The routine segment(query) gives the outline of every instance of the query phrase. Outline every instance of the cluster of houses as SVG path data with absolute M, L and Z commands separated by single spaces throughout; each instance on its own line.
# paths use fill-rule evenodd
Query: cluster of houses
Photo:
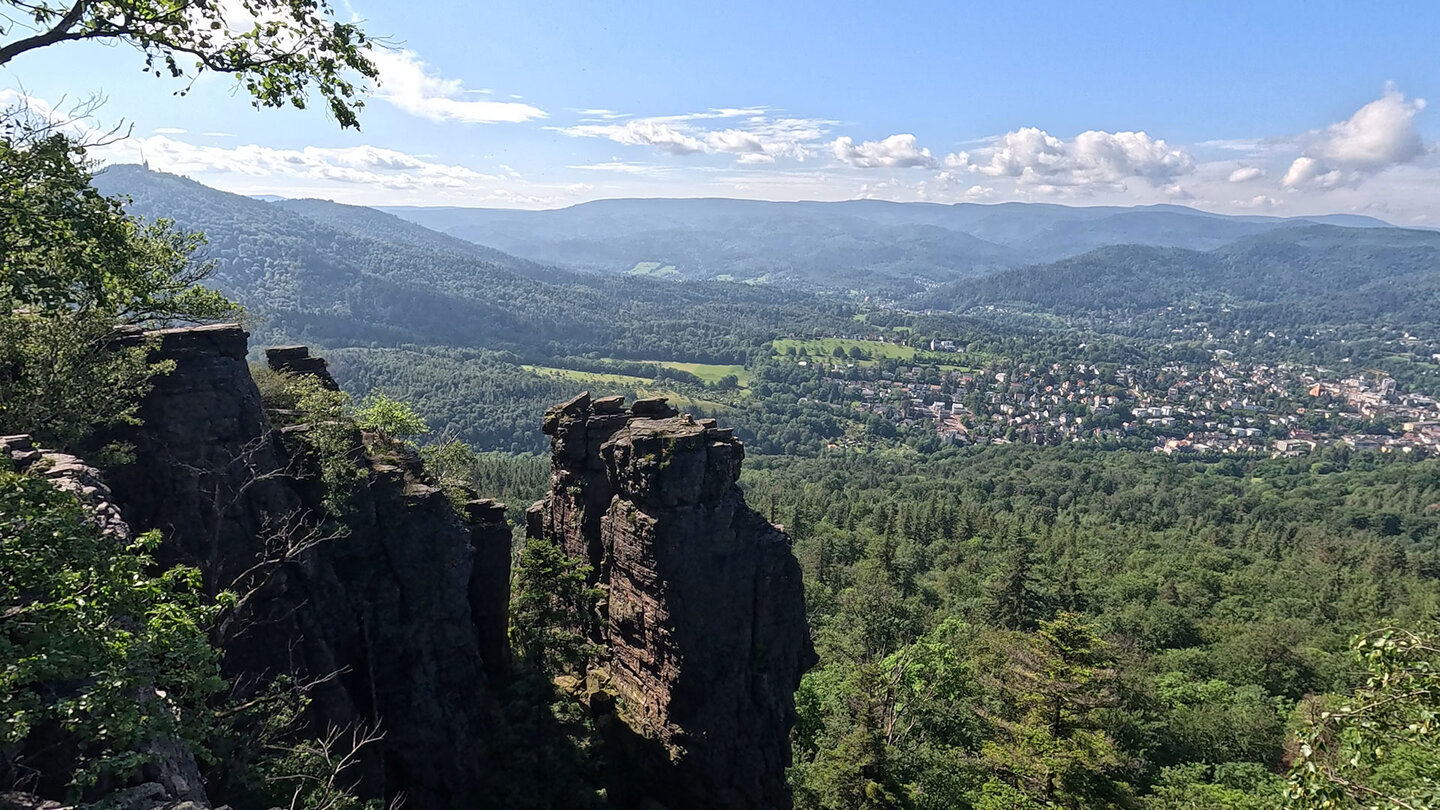
M 1283 456 L 1302 455 L 1321 445 L 1337 442 L 1359 449 L 1440 455 L 1440 406 L 1434 397 L 1399 391 L 1396 380 L 1376 373 L 1335 380 L 1313 367 L 1240 363 L 1223 354 L 1206 363 L 1169 363 L 1152 368 L 1060 362 L 1045 366 L 938 371 L 933 367 L 885 367 L 842 361 L 812 363 L 824 384 L 810 399 L 814 403 L 889 422 L 904 432 L 933 431 L 945 442 L 964 444 L 1020 442 L 1054 444 L 1069 441 L 1151 441 L 1154 451 L 1169 454 L 1265 454 Z

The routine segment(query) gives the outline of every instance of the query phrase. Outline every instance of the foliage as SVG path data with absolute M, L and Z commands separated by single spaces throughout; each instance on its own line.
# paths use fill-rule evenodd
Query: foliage
M 996 708 L 986 713 L 994 729 L 993 738 L 982 746 L 982 755 L 990 768 L 1040 804 L 1092 808 L 1128 805 L 1126 794 L 1107 777 L 1121 766 L 1118 748 L 1105 730 L 1101 714 L 1119 703 L 1114 692 L 1114 653 L 1078 615 L 1062 611 L 1055 619 L 1041 622 L 1039 629 L 1021 644 L 1006 649 L 993 686 Z
M 94 434 L 135 421 L 138 404 L 154 376 L 169 371 L 169 365 L 147 362 L 148 344 L 134 336 L 118 341 L 115 327 L 213 319 L 234 313 L 236 308 L 217 293 L 196 285 L 210 273 L 210 266 L 190 261 L 199 237 L 177 232 L 163 221 L 147 225 L 125 215 L 118 200 L 103 197 L 93 186 L 81 149 L 63 135 L 12 132 L 0 140 L 0 431 L 30 433 L 49 445 L 71 449 Z
M 127 546 L 88 523 L 74 497 L 37 478 L 0 471 L 0 684 L 0 741 L 12 752 L 5 759 L 7 785 L 27 773 L 47 781 L 67 774 L 76 792 L 105 778 L 129 776 L 148 761 L 151 743 L 177 737 L 203 756 L 211 728 L 205 703 L 225 687 L 219 676 L 218 654 L 210 645 L 205 631 L 223 605 L 202 603 L 199 571 L 179 566 L 155 575 L 149 554 L 161 540 L 156 532 L 143 535 Z
M 121 426 L 137 423 L 138 405 L 155 375 L 167 373 L 173 364 L 148 362 L 149 342 L 139 340 L 128 346 L 116 344 L 111 320 L 91 313 L 52 317 L 17 312 L 0 314 L 0 434 L 29 433 L 46 446 L 72 449 L 93 435 Z M 123 457 L 123 448 L 116 447 L 110 458 Z
M 355 410 L 354 417 L 356 424 L 361 430 L 374 431 L 389 439 L 407 439 L 428 433 L 429 429 L 425 422 L 408 403 L 396 400 L 381 392 L 373 392 L 364 398 L 359 408 Z
M 349 513 L 355 490 L 369 475 L 361 462 L 362 449 L 350 397 L 345 392 L 328 388 L 316 376 L 282 373 L 252 365 L 251 373 L 262 393 L 262 399 L 273 420 L 282 425 L 304 426 L 294 435 L 307 447 L 325 490 L 323 504 L 332 517 L 344 517 Z
M 1367 680 L 1347 699 L 1310 707 L 1316 713 L 1302 733 L 1292 766 L 1287 794 L 1292 808 L 1311 810 L 1414 808 L 1418 809 L 1440 807 L 1440 675 L 1440 638 L 1433 632 L 1421 633 L 1391 628 L 1358 636 L 1353 645 L 1354 658 L 1367 674 Z
M 5 4 L 13 10 L 7 17 L 25 19 L 28 25 L 9 28 L 11 38 L 0 44 L 0 66 L 26 52 L 64 42 L 95 41 L 132 44 L 145 55 L 145 72 L 193 80 L 206 71 L 235 75 L 258 107 L 305 107 L 313 87 L 341 127 L 358 127 L 359 90 L 352 76 L 357 73 L 361 82 L 375 79 L 379 74 L 369 55 L 369 41 L 358 26 L 337 20 L 327 0 L 247 0 L 239 5 L 210 0 L 191 2 L 131 0 L 81 0 L 59 3 L 45 1 L 7 0 Z
M 517 563 L 510 615 L 511 619 L 510 638 L 517 660 L 548 677 L 566 673 L 582 672 L 598 651 L 588 637 L 595 613 L 595 603 L 600 593 L 587 582 L 590 571 L 581 561 L 568 557 L 558 545 L 550 541 L 533 538 L 527 541 Z
M 103 196 L 94 186 L 82 147 L 63 134 L 43 134 L 33 138 L 18 132 L 0 139 L 0 286 L 0 312 L 19 308 L 57 318 L 74 313 L 109 316 L 118 323 L 146 325 L 214 320 L 234 314 L 236 308 L 217 293 L 197 286 L 211 274 L 212 266 L 190 260 L 204 240 L 198 235 L 175 231 L 165 219 L 147 225 L 125 214 L 121 199 Z
M 1440 512 L 1440 461 L 1335 453 L 1319 471 L 1311 458 L 1183 464 L 1161 456 L 1080 447 L 1008 446 L 941 451 L 926 457 L 904 449 L 867 453 L 832 453 L 821 459 L 749 457 L 741 480 L 750 503 L 790 532 L 805 575 L 809 616 L 822 664 L 804 677 L 798 695 L 793 780 L 798 808 L 820 808 L 838 791 L 853 795 L 863 776 L 919 807 L 1123 806 L 1253 808 L 1281 805 L 1287 721 L 1306 695 L 1348 690 L 1353 678 L 1342 657 L 1345 638 L 1363 628 L 1396 621 L 1417 622 L 1440 603 Z M 1391 527 L 1374 517 L 1395 514 Z
M 603 795 L 593 787 L 600 782 L 597 733 L 589 713 L 575 694 L 586 682 L 588 669 L 601 651 L 587 636 L 594 618 L 599 591 L 588 584 L 589 569 L 549 540 L 529 539 L 515 566 L 510 613 L 510 641 L 515 671 L 501 702 L 506 721 L 498 745 L 503 764 L 495 788 L 497 805 L 522 809 L 603 807 Z

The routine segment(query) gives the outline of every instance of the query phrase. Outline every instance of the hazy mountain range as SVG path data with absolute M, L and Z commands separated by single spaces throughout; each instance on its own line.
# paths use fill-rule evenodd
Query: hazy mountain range
M 1128 244 L 1208 250 L 1300 221 L 1354 227 L 1390 227 L 1371 217 L 1340 215 L 1295 219 L 1254 216 L 1224 216 L 1171 205 L 1124 208 L 1015 203 L 950 205 L 872 201 L 826 202 L 770 202 L 724 199 L 615 199 L 544 211 L 473 208 L 411 207 L 380 208 L 425 227 L 543 263 L 587 271 L 798 283 L 828 288 L 901 291 L 1074 256 L 1105 245 Z
M 1127 209 L 1015 204 L 953 206 L 872 202 L 770 203 L 715 199 L 606 201 L 546 212 L 443 208 L 379 210 L 315 200 L 263 201 L 214 190 L 182 177 L 116 165 L 95 178 L 103 192 L 130 195 L 133 214 L 173 219 L 210 237 L 204 256 L 217 262 L 216 286 L 246 304 L 261 329 L 279 336 L 332 344 L 396 345 L 405 343 L 511 349 L 527 353 L 643 356 L 659 342 L 682 344 L 697 355 L 724 356 L 736 332 L 757 336 L 825 319 L 849 321 L 842 300 L 821 295 L 828 289 L 882 293 L 909 308 L 963 312 L 996 305 L 1059 313 L 1141 312 L 1180 303 L 1262 308 L 1268 318 L 1321 325 L 1398 318 L 1416 326 L 1433 324 L 1440 309 L 1440 232 L 1400 229 L 1364 217 L 1326 217 L 1322 221 L 1220 216 L 1172 206 Z

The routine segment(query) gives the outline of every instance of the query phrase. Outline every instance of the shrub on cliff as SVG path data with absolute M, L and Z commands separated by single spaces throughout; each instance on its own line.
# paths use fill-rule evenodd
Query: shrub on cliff
M 75 498 L 38 478 L 0 471 L 0 751 L 0 784 L 24 786 L 67 783 L 76 798 L 91 786 L 133 775 L 149 761 L 148 742 L 176 738 L 203 756 L 213 723 L 206 703 L 226 686 L 219 677 L 218 652 L 208 643 L 207 627 L 223 606 L 201 600 L 199 571 L 181 566 L 156 574 L 149 554 L 159 542 L 158 532 L 143 535 L 127 546 L 87 522 Z

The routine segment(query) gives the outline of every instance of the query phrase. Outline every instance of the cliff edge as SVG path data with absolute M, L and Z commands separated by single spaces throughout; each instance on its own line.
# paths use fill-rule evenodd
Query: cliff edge
M 308 686 L 312 732 L 359 727 L 383 730 L 384 738 L 365 752 L 358 775 L 361 795 L 372 797 L 406 796 L 407 806 L 463 810 L 484 805 L 497 680 L 504 678 L 511 537 L 502 505 L 476 500 L 460 516 L 411 452 L 402 449 L 371 459 L 356 442 L 352 458 L 365 472 L 343 522 L 324 519 L 323 492 L 291 432 L 270 423 L 246 360 L 248 334 L 237 325 L 218 325 L 160 331 L 153 360 L 174 360 L 174 371 L 158 378 L 140 410 L 141 425 L 118 437 L 134 447 L 132 462 L 105 472 L 114 501 L 134 531 L 161 530 L 165 539 L 157 556 L 166 564 L 184 563 L 203 570 L 208 591 L 235 590 L 245 599 L 244 608 L 223 631 L 227 677 L 241 685 L 285 676 Z M 293 346 L 272 356 L 272 364 L 286 372 L 324 375 L 324 362 Z

